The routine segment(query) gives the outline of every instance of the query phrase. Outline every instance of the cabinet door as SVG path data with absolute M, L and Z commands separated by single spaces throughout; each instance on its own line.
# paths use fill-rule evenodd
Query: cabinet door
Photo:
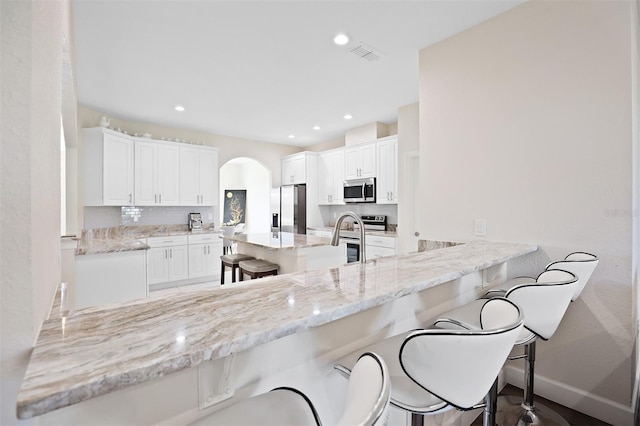
M 188 264 L 188 248 L 187 244 L 182 246 L 175 246 L 169 247 L 169 280 L 172 281 L 187 279 L 189 275 Z
M 222 256 L 223 246 L 222 242 L 213 243 L 207 244 L 207 255 L 205 259 L 205 275 L 210 276 L 220 276 L 220 256 Z
M 180 170 L 180 155 L 179 146 L 167 144 L 157 144 L 157 195 L 158 193 L 157 204 L 175 206 L 180 205 L 179 194 Z
M 293 183 L 297 184 L 306 183 L 306 156 L 303 154 L 293 158 L 293 167 L 294 181 Z
M 282 174 L 281 179 L 283 185 L 288 184 L 293 184 L 295 180 L 294 162 L 292 158 L 287 158 L 282 160 L 281 164 L 282 170 Z
M 207 249 L 207 245 L 203 244 L 190 244 L 188 257 L 189 270 L 188 272 L 189 278 L 201 277 L 206 275 L 206 265 Z
M 332 194 L 332 199 L 331 197 L 332 204 L 344 204 L 344 189 L 343 191 L 345 176 L 344 170 L 345 164 L 344 155 L 344 151 L 341 151 L 334 154 L 332 164 L 333 162 L 332 187 L 333 185 Z
M 133 140 L 106 133 L 103 136 L 103 201 L 104 205 L 111 205 L 120 206 L 133 204 L 134 155 Z
M 360 177 L 365 178 L 376 177 L 376 143 L 371 143 L 361 147 L 361 164 Z
M 152 284 L 163 283 L 169 281 L 168 259 L 169 249 L 164 247 L 158 248 L 151 248 L 147 250 L 147 283 L 151 285 Z
M 376 202 L 379 204 L 397 204 L 397 140 L 380 142 L 377 145 L 377 187 Z
M 199 168 L 199 173 L 200 203 L 201 205 L 214 206 L 218 204 L 219 182 L 218 177 L 219 173 L 218 164 L 218 153 L 216 150 L 208 149 L 201 149 L 199 156 L 200 161 Z
M 359 178 L 360 170 L 362 161 L 360 149 L 358 148 L 350 148 L 345 150 L 344 154 L 345 156 L 345 164 L 344 169 L 345 179 L 355 179 Z
M 318 192 L 318 203 L 324 205 L 331 204 L 331 197 L 333 191 L 334 183 L 333 179 L 334 157 L 330 154 L 326 154 L 324 155 L 320 155 L 319 161 Z
M 199 168 L 199 150 L 194 147 L 184 147 L 180 146 L 180 165 L 179 190 L 180 205 L 194 206 L 199 204 L 200 189 L 199 186 L 200 175 Z
M 135 170 L 134 174 L 135 188 L 135 205 L 142 206 L 157 205 L 157 144 L 148 142 L 134 141 L 135 151 Z

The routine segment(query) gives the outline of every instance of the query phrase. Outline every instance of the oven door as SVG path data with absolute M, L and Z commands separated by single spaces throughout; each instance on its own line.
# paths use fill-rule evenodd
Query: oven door
M 347 249 L 347 263 L 351 263 L 358 262 L 360 259 L 360 245 L 357 243 L 349 243 L 348 241 L 346 245 Z

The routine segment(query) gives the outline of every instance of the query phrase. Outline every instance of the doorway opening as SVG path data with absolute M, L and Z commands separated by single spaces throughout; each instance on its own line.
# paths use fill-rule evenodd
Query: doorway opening
M 244 233 L 270 233 L 271 226 L 270 207 L 271 187 L 272 177 L 269 169 L 256 160 L 246 157 L 237 157 L 226 162 L 220 169 L 220 204 L 220 222 L 224 222 L 224 211 L 225 199 L 227 191 L 240 190 L 245 190 L 245 201 L 244 216 L 245 220 Z

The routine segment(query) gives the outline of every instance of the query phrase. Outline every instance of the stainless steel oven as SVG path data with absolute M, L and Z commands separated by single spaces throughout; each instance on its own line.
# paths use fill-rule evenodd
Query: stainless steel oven
M 347 263 L 359 262 L 360 258 L 361 249 L 360 251 L 359 229 L 357 223 L 354 223 L 355 231 L 341 231 L 340 235 L 342 242 L 346 243 L 347 251 Z M 381 231 L 386 230 L 386 216 L 382 215 L 362 215 L 361 217 L 365 230 L 374 231 L 372 230 Z
M 348 180 L 343 182 L 344 199 L 345 203 L 375 203 L 376 199 L 376 183 L 375 178 L 370 178 L 366 179 L 362 179 Z

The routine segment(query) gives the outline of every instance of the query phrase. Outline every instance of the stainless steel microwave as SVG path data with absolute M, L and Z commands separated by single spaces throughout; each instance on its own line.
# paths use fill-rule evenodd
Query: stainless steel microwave
M 344 203 L 376 203 L 376 183 L 375 178 L 369 178 L 367 179 L 357 179 L 344 181 L 343 189 L 344 191 Z

